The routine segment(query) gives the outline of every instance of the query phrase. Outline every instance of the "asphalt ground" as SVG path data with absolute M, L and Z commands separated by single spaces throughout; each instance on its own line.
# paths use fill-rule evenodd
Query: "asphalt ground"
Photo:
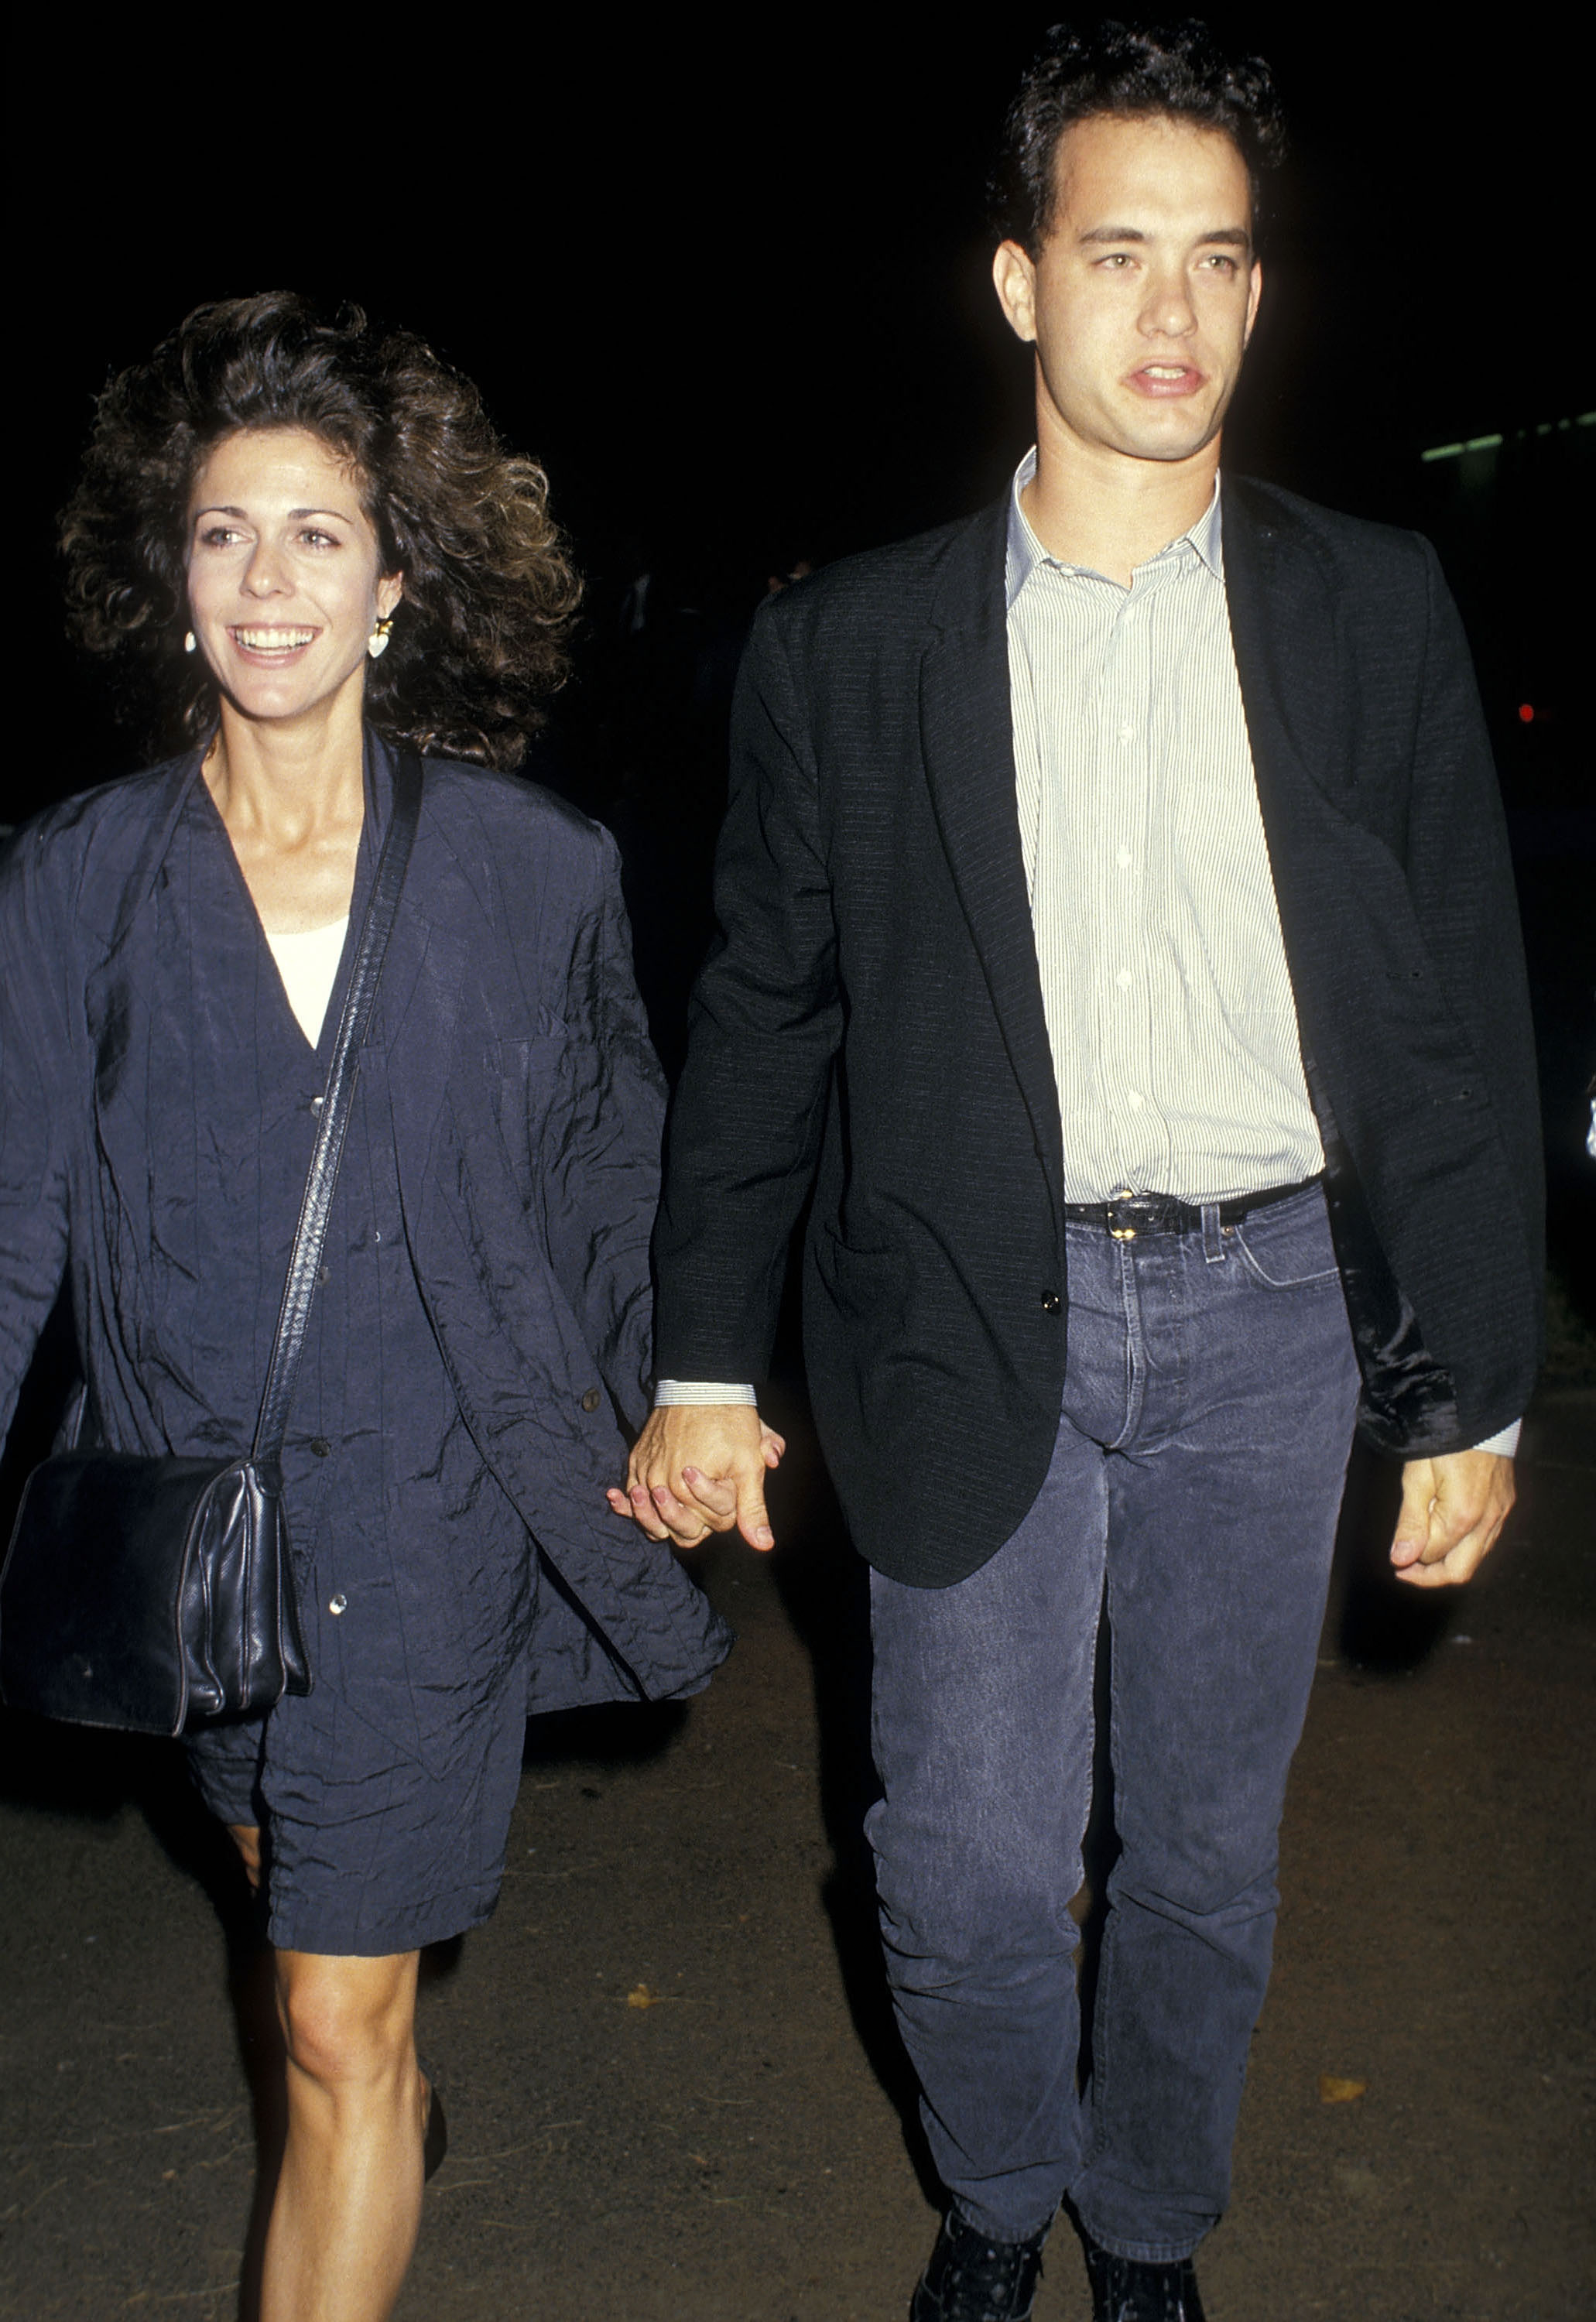
M 502 1904 L 489 1925 L 426 1961 L 420 2041 L 447 2099 L 452 2149 L 427 2195 L 422 2244 L 399 2312 L 412 2322 L 899 2322 L 936 2224 L 911 2097 L 882 1993 L 857 1824 L 866 1789 L 862 1588 L 796 1413 L 777 1513 L 784 1546 L 768 1563 L 721 1543 L 701 1568 L 742 1641 L 709 1692 L 685 1708 L 582 1715 L 532 1726 Z M 1210 2322 L 1584 2322 L 1596 2309 L 1596 2249 L 1590 2223 L 1592 1968 L 1591 1732 L 1596 1730 L 1596 1395 L 1546 1395 L 1528 1427 L 1511 1533 L 1466 1595 L 1400 1593 L 1379 1569 L 1390 1479 L 1361 1469 L 1351 1497 L 1310 1714 L 1286 1811 L 1276 1972 L 1254 2044 L 1230 2210 L 1199 2262 Z M 11 1722 L 0 1737 L 0 1875 L 5 2055 L 0 2081 L 0 2314 L 42 2322 L 165 2316 L 223 2322 L 245 2306 L 258 2146 L 272 2140 L 271 2052 L 259 1954 L 229 1852 L 197 1812 L 169 1747 Z M 1089 2308 L 1076 2244 L 1063 2223 L 1054 2232 L 1035 2322 L 1085 2322 Z

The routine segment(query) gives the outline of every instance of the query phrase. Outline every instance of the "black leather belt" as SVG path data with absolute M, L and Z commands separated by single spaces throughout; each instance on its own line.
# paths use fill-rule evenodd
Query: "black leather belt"
M 1105 1202 L 1064 1204 L 1066 1220 L 1100 1227 L 1115 1239 L 1127 1240 L 1144 1233 L 1179 1233 L 1200 1230 L 1203 1209 L 1170 1195 L 1154 1193 L 1132 1193 L 1127 1188 Z M 1220 1225 L 1232 1226 L 1255 1211 L 1302 1193 L 1322 1181 L 1317 1176 L 1279 1187 L 1230 1198 L 1217 1204 Z

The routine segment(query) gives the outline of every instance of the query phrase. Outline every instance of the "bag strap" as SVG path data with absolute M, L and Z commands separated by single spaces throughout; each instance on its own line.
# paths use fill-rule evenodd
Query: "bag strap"
M 273 1469 L 280 1459 L 291 1400 L 325 1238 L 347 1127 L 359 1054 L 370 1018 L 419 817 L 423 777 L 420 759 L 411 751 L 397 754 L 393 786 L 392 809 L 360 934 L 321 1107 L 320 1127 L 312 1157 L 251 1455 L 256 1465 Z

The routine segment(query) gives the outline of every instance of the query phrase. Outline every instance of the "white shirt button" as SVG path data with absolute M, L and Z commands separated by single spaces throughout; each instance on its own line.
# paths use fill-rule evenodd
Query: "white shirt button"
M 1135 737 L 1135 727 L 1129 724 L 1122 724 L 1118 729 L 1117 737 L 1121 743 L 1128 743 Z
M 1131 851 L 1127 848 L 1121 846 L 1117 851 L 1116 858 L 1117 864 L 1123 868 L 1130 867 L 1134 859 Z
M 1142 1093 L 1138 1091 L 1133 1089 L 1128 1092 L 1129 1102 L 1133 1109 L 1139 1109 L 1143 1102 Z
M 1132 984 L 1133 979 L 1131 973 L 1127 970 L 1120 970 L 1117 975 L 1116 980 L 1117 984 L 1122 991 L 1128 990 Z

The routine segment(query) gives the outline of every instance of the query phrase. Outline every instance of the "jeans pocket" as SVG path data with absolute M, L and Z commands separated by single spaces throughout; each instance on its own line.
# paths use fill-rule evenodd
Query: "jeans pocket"
M 1279 1291 L 1307 1287 L 1336 1280 L 1338 1272 L 1324 1197 L 1317 1187 L 1311 1193 L 1253 1212 L 1228 1230 L 1250 1279 L 1265 1290 Z

